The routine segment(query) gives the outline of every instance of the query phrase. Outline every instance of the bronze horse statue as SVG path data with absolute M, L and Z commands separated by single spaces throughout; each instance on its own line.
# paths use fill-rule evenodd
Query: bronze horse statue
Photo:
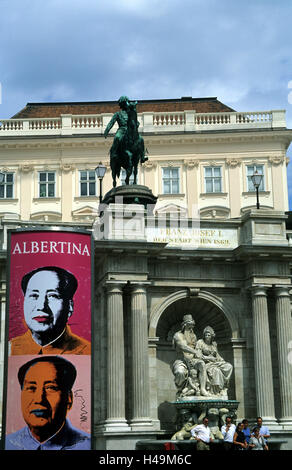
M 138 163 L 143 163 L 149 158 L 145 156 L 145 150 L 144 141 L 138 132 L 139 123 L 137 119 L 137 115 L 136 108 L 137 102 L 130 102 L 126 96 L 122 96 L 118 101 L 121 111 L 115 113 L 105 129 L 104 134 L 106 138 L 110 130 L 117 121 L 119 128 L 115 135 L 113 143 L 110 152 L 110 162 L 114 188 L 116 185 L 116 178 L 121 176 L 120 175 L 121 168 L 124 168 L 126 172 L 126 177 L 125 182 L 128 186 L 130 178 L 133 172 L 134 178 L 133 184 L 137 184 Z

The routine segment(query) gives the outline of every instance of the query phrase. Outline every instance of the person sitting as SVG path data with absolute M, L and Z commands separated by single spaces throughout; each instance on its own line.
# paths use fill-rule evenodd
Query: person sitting
M 268 447 L 262 435 L 260 435 L 260 427 L 256 427 L 253 429 L 253 433 L 250 438 L 249 444 L 249 448 L 252 450 L 268 450 Z
M 236 427 L 236 428 L 233 439 L 234 450 L 245 450 L 248 448 L 248 444 L 247 444 L 245 435 L 243 432 L 243 427 L 244 427 L 243 423 L 239 423 Z

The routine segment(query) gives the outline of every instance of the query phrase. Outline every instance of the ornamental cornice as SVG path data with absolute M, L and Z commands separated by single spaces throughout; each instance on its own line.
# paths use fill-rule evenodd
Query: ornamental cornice
M 228 131 L 223 135 L 211 130 L 207 133 L 175 134 L 142 134 L 146 144 L 161 145 L 167 145 L 180 144 L 191 145 L 199 143 L 209 143 L 250 142 L 269 142 L 290 139 L 286 129 L 271 132 L 271 130 L 264 131 L 263 129 L 257 132 L 254 128 L 252 132 L 244 131 L 245 133 Z M 76 136 L 61 137 L 57 136 L 48 138 L 48 135 L 28 137 L 20 136 L 16 136 L 12 142 L 10 137 L 4 137 L 0 136 L 0 149 L 46 149 L 79 148 L 85 147 L 90 148 L 98 148 L 96 147 L 110 148 L 113 139 L 104 139 L 102 135 L 96 136 L 90 136 L 84 133 L 84 137 Z
M 30 163 L 24 163 L 19 166 L 19 170 L 23 173 L 28 173 L 33 171 L 34 169 L 34 165 Z
M 270 156 L 269 155 L 268 160 L 271 164 L 276 166 L 281 164 L 284 163 L 286 157 L 280 156 L 276 156 L 276 155 L 274 156 Z
M 230 166 L 228 167 L 234 168 L 238 166 L 241 166 L 241 162 L 242 163 L 240 159 L 238 158 L 227 158 L 226 161 L 227 166 Z
M 192 160 L 185 159 L 183 163 L 184 163 L 184 165 L 187 169 L 191 169 L 196 168 L 199 166 L 199 160 L 195 159 L 197 160 L 191 159 Z
M 143 162 L 143 167 L 147 170 L 151 170 L 156 168 L 157 166 L 157 162 L 152 160 L 147 160 L 144 164 Z
M 181 165 L 182 161 L 181 159 L 175 159 L 177 160 L 173 160 L 161 161 L 161 165 L 165 167 L 178 167 L 176 166 Z
M 69 173 L 70 171 L 74 171 L 75 169 L 75 165 L 68 163 L 61 163 L 60 166 L 60 170 L 65 173 Z
M 209 160 L 205 162 L 204 161 L 204 166 L 217 166 L 221 164 L 221 163 L 218 162 L 218 161 L 211 159 L 213 160 Z
M 13 171 L 15 170 L 10 169 L 12 168 L 6 167 L 0 167 L 0 173 L 8 173 Z

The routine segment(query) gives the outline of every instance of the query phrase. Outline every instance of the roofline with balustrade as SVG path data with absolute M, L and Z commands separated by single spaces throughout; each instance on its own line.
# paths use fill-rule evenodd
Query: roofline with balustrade
M 138 118 L 140 123 L 139 132 L 143 134 L 163 133 L 167 134 L 175 132 L 191 132 L 236 130 L 267 129 L 286 129 L 286 117 L 285 110 L 256 111 L 248 112 L 227 112 L 205 113 L 197 113 L 193 110 L 189 111 L 187 110 L 180 112 L 144 112 L 138 115 Z M 0 137 L 45 136 L 53 136 L 91 134 L 103 135 L 105 129 L 113 114 L 111 113 L 104 113 L 102 114 L 90 114 L 86 115 L 62 114 L 60 117 L 12 119 L 0 119 Z M 116 132 L 117 124 L 112 128 L 111 133 Z

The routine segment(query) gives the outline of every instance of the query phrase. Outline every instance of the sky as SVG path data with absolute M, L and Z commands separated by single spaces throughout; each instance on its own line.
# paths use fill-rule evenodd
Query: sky
M 95 101 L 116 100 L 122 95 L 128 95 L 133 100 L 179 98 L 183 96 L 202 97 L 214 97 L 238 111 L 257 111 L 277 109 L 286 109 L 287 128 L 292 129 L 292 0 L 68 0 L 0 0 L 0 81 L 1 87 L 0 119 L 7 119 L 25 106 L 27 102 L 82 101 Z M 289 202 L 292 211 L 292 144 L 287 153 L 291 160 L 288 171 Z

